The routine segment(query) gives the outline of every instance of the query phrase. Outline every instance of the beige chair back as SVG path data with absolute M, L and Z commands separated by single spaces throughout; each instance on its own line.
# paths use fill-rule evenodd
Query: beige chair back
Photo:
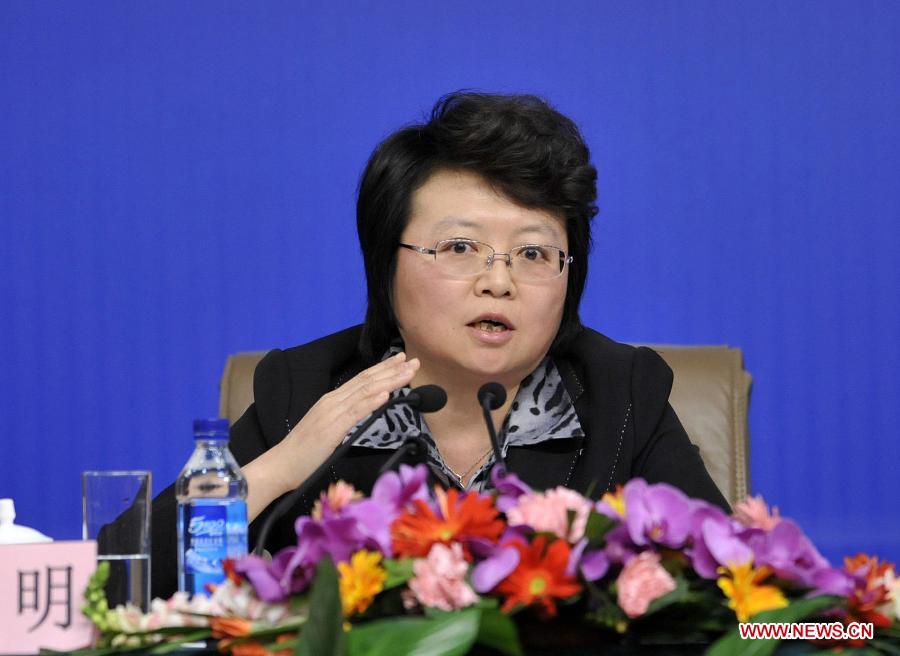
M 649 345 L 664 358 L 674 372 L 674 382 L 670 400 L 692 441 L 699 447 L 702 458 L 714 481 L 731 504 L 743 499 L 749 493 L 749 444 L 748 411 L 751 376 L 743 368 L 741 349 L 722 346 Z M 220 416 L 236 421 L 253 401 L 253 373 L 264 352 L 243 352 L 228 356 L 220 386 Z
M 750 490 L 749 471 L 749 438 L 748 415 L 752 376 L 744 370 L 741 349 L 723 346 L 648 345 L 660 354 L 675 373 L 670 401 L 692 442 L 699 447 L 701 456 L 712 478 L 731 505 L 746 498 Z

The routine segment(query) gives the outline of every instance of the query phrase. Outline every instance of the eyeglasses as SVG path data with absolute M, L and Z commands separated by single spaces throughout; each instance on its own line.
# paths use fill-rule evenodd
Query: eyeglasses
M 553 279 L 561 275 L 573 258 L 557 247 L 545 245 L 527 244 L 514 247 L 507 253 L 496 252 L 492 246 L 482 242 L 459 238 L 438 241 L 433 249 L 399 242 L 399 246 L 421 254 L 432 255 L 436 264 L 442 272 L 452 276 L 467 277 L 478 275 L 486 269 L 490 271 L 496 258 L 505 258 L 510 275 L 523 282 L 537 282 Z

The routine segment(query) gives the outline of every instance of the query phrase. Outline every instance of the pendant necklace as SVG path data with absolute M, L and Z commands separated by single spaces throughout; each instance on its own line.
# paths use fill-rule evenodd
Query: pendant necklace
M 457 480 L 460 486 L 465 489 L 465 485 L 462 480 L 471 473 L 492 451 L 494 447 L 491 447 L 476 460 L 466 471 L 461 474 L 457 474 L 448 464 L 446 465 L 448 470 Z

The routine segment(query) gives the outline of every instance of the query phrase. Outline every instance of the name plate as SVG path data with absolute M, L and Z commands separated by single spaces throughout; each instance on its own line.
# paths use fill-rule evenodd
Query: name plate
M 36 654 L 43 648 L 58 650 L 71 650 L 86 647 L 91 641 L 93 624 L 80 612 L 84 602 L 83 594 L 96 567 L 96 541 L 61 541 L 50 543 L 0 545 L 0 634 L 3 638 L 0 650 L 5 653 Z

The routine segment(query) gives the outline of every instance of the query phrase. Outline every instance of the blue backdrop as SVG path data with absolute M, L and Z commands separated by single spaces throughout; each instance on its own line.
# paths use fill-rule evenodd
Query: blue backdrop
M 417 2 L 349 2 L 18 2 L 0 2 L 0 441 L 0 496 L 15 496 L 21 520 L 59 538 L 80 535 L 79 471 L 89 468 L 150 468 L 158 490 L 175 477 L 191 449 L 191 418 L 216 413 L 219 375 L 228 352 L 294 345 L 360 321 L 364 307 L 363 275 L 354 230 L 354 193 L 359 174 L 372 147 L 396 126 L 421 118 L 438 96 L 458 88 L 542 93 L 582 126 L 599 172 L 600 207 L 583 314 L 587 323 L 621 340 L 740 345 L 755 379 L 751 412 L 753 489 L 798 519 L 830 558 L 861 549 L 900 558 L 897 472 L 900 413 L 900 226 L 900 2 L 884 1 L 672 2 Z

